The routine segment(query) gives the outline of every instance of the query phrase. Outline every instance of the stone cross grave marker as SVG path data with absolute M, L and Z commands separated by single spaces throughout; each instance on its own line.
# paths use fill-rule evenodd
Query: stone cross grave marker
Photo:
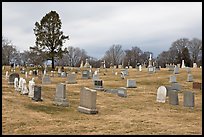
M 61 84 L 57 84 L 56 89 L 56 94 L 54 99 L 54 103 L 55 105 L 64 106 L 69 106 L 68 99 L 67 101 L 66 94 L 66 84 L 64 83 L 59 83 Z
M 165 86 L 160 86 L 157 90 L 157 96 L 156 101 L 159 102 L 165 103 L 167 90 Z
M 94 114 L 98 113 L 98 111 L 96 107 L 96 100 L 97 94 L 96 90 L 93 90 L 86 87 L 83 87 L 80 92 L 80 105 L 78 107 L 78 111 L 84 113 L 90 114 Z

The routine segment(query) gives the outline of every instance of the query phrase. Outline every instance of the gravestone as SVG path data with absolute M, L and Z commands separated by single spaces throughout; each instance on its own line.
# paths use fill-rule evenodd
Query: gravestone
M 118 90 L 116 89 L 105 89 L 105 92 L 109 93 L 113 93 L 114 94 L 118 93 Z
M 58 84 L 57 85 L 56 90 L 56 94 L 54 99 L 54 103 L 55 105 L 64 106 L 68 106 L 69 104 L 66 97 L 66 84 L 62 83 Z
M 50 76 L 48 75 L 43 75 L 42 80 L 42 84 L 51 84 Z
M 34 79 L 33 79 L 29 81 L 29 85 L 27 86 L 29 86 L 29 90 L 28 97 L 29 97 L 33 98 L 34 96 L 34 88 L 35 84 Z
M 171 87 L 172 86 L 165 86 L 166 90 L 166 96 L 168 96 L 168 93 L 172 90 Z
M 170 81 L 168 82 L 172 83 L 176 83 L 177 81 L 176 80 L 176 76 L 175 75 L 171 75 L 170 77 Z
M 128 69 L 123 69 L 125 70 L 121 70 L 121 73 L 124 73 L 124 76 L 128 76 Z
M 85 79 L 89 79 L 90 77 L 89 70 L 83 70 L 82 73 L 82 78 Z
M 61 75 L 61 77 L 67 77 L 67 76 L 66 72 L 62 72 Z
M 183 103 L 184 107 L 194 107 L 194 100 L 195 96 L 194 98 L 194 93 L 190 91 L 186 91 L 184 92 Z
M 175 66 L 173 74 L 179 74 L 179 67 L 177 66 Z
M 121 72 L 121 79 L 125 79 L 125 75 L 124 72 Z M 117 75 L 117 74 L 116 73 L 116 75 Z
M 8 75 L 8 71 L 7 70 L 5 76 L 7 81 L 8 78 L 10 76 Z
M 18 91 L 21 91 L 23 86 L 23 79 L 24 78 L 20 77 L 18 87 Z
M 179 83 L 172 83 L 171 86 L 172 91 L 173 90 L 180 91 L 181 89 L 181 87 Z
M 58 77 L 62 77 L 61 76 L 62 71 L 61 68 L 58 68 Z
M 28 77 L 27 70 L 25 73 L 25 78 L 27 78 Z
M 14 83 L 14 79 L 17 78 L 19 79 L 19 74 L 17 73 L 13 73 L 9 75 L 8 83 L 9 85 L 13 85 Z
M 83 113 L 90 114 L 94 114 L 98 113 L 98 110 L 96 108 L 96 100 L 97 94 L 96 90 L 93 90 L 86 87 L 83 87 L 80 92 L 80 103 L 78 107 L 78 111 Z
M 26 83 L 26 80 L 24 78 L 22 82 L 22 87 L 21 94 L 24 95 L 28 95 L 28 91 Z
M 127 88 L 136 88 L 136 80 L 132 79 L 127 79 Z
M 160 86 L 157 90 L 157 96 L 156 101 L 159 102 L 165 103 L 167 90 L 165 86 Z
M 202 84 L 199 82 L 193 82 L 193 87 L 192 85 L 193 89 L 197 89 L 201 90 Z
M 122 69 L 122 65 L 118 65 L 118 68 L 121 69 Z
M 178 68 L 182 67 L 181 66 L 181 64 L 177 64 Z
M 93 76 L 92 80 L 95 81 L 95 80 L 99 80 L 99 75 L 94 73 Z
M 197 64 L 195 63 L 193 63 L 193 68 L 197 68 Z
M 168 94 L 169 98 L 169 104 L 172 105 L 179 105 L 178 92 L 174 90 L 172 90 L 168 93 L 169 95 Z
M 14 80 L 14 88 L 17 92 L 18 90 L 18 80 L 17 76 Z
M 169 65 L 168 67 L 168 71 L 174 71 L 174 65 Z
M 140 64 L 139 66 L 139 70 L 141 73 L 142 70 L 142 66 Z
M 181 68 L 185 68 L 185 64 L 183 59 L 182 61 L 182 65 Z
M 76 78 L 76 74 L 69 74 L 67 75 L 67 79 L 66 83 L 69 84 L 76 84 L 77 83 Z
M 39 86 L 35 85 L 34 88 L 34 97 L 31 99 L 37 101 L 42 101 L 41 96 L 41 86 Z
M 97 90 L 103 91 L 104 90 L 103 85 L 103 81 L 99 79 L 98 80 L 94 80 L 94 89 Z
M 84 66 L 84 68 L 90 68 L 90 65 L 87 58 Z
M 127 97 L 127 89 L 125 87 L 121 87 L 117 89 L 118 91 L 117 95 L 121 97 Z
M 154 71 L 154 67 L 153 66 L 149 66 L 148 68 L 148 72 L 151 73 L 155 72 Z
M 193 75 L 192 74 L 188 74 L 187 77 L 187 82 L 193 82 Z
M 29 72 L 29 75 L 32 75 L 33 73 L 31 69 Z
M 54 77 L 54 71 L 51 71 L 51 77 Z

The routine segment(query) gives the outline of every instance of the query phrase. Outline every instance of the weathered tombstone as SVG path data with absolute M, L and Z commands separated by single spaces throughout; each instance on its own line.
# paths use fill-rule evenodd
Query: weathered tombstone
M 197 64 L 195 63 L 193 63 L 193 68 L 197 68 Z
M 183 103 L 184 107 L 194 107 L 194 93 L 190 91 L 186 91 L 184 92 Z
M 95 80 L 94 81 L 94 89 L 97 90 L 103 91 L 104 90 L 103 85 L 103 81 L 99 79 Z
M 82 59 L 80 66 L 80 68 L 83 68 L 83 61 Z
M 176 80 L 176 76 L 175 75 L 171 75 L 170 77 L 170 81 L 168 82 L 172 83 L 176 83 L 177 81 Z
M 14 87 L 17 92 L 18 89 L 18 80 L 17 76 L 14 80 Z
M 169 95 L 168 94 L 169 98 L 169 104 L 172 105 L 179 105 L 178 92 L 174 90 L 172 90 L 168 93 Z
M 76 84 L 77 83 L 76 78 L 76 74 L 69 74 L 67 75 L 67 79 L 66 83 L 69 84 Z
M 123 69 L 125 70 L 121 70 L 121 74 L 122 73 L 126 76 L 128 76 L 128 69 Z
M 156 101 L 159 102 L 165 103 L 167 90 L 165 86 L 160 86 L 157 90 L 157 96 Z
M 142 66 L 140 64 L 139 66 L 139 70 L 141 73 L 142 70 Z
M 169 65 L 168 67 L 168 71 L 174 71 L 174 65 Z
M 22 82 L 22 87 L 21 94 L 24 95 L 28 95 L 28 91 L 26 83 L 26 80 L 24 78 Z
M 118 93 L 118 90 L 116 89 L 105 89 L 105 92 L 110 93 L 114 93 L 112 94 Z
M 90 114 L 94 114 L 98 113 L 98 110 L 96 108 L 96 100 L 97 94 L 96 90 L 93 90 L 86 87 L 83 87 L 80 92 L 80 105 L 78 107 L 78 111 L 84 113 Z
M 177 66 L 175 66 L 173 74 L 179 74 L 179 67 Z
M 51 84 L 50 76 L 48 75 L 43 75 L 42 80 L 42 84 Z
M 20 77 L 18 87 L 18 91 L 21 91 L 23 86 L 23 79 L 24 78 Z
M 13 85 L 14 83 L 14 79 L 17 78 L 19 79 L 19 74 L 17 73 L 13 73 L 9 75 L 9 77 L 8 84 Z
M 41 96 L 41 86 L 39 86 L 35 85 L 34 88 L 34 97 L 31 99 L 37 101 L 42 101 Z
M 29 90 L 28 97 L 29 97 L 33 98 L 34 96 L 34 88 L 35 84 L 34 79 L 33 79 L 29 81 Z
M 54 104 L 57 105 L 64 106 L 68 106 L 68 104 L 69 106 L 68 101 L 66 97 L 66 84 L 62 83 L 58 84 L 57 85 L 56 90 L 56 94 L 54 100 Z
M 188 74 L 187 77 L 187 82 L 193 82 L 193 75 L 192 74 Z
M 8 71 L 6 71 L 6 76 L 5 74 L 6 80 L 7 80 L 9 76 L 8 73 Z
M 118 96 L 123 97 L 127 97 L 127 89 L 125 87 L 121 87 L 117 89 L 118 91 L 117 95 L 118 93 Z
M 172 91 L 173 90 L 180 91 L 181 89 L 181 87 L 179 83 L 172 83 L 171 86 Z
M 182 61 L 182 65 L 181 68 L 185 68 L 185 64 L 183 59 Z
M 97 74 L 93 74 L 93 79 L 92 77 L 93 81 L 98 80 L 99 80 L 99 75 Z
M 197 89 L 201 90 L 202 84 L 198 82 L 193 82 L 193 89 Z
M 132 79 L 127 79 L 127 88 L 136 88 L 136 80 Z
M 83 70 L 82 73 L 82 78 L 85 79 L 89 79 L 90 77 L 89 70 Z
M 148 68 L 148 72 L 151 73 L 155 72 L 154 71 L 154 67 L 153 66 L 149 66 Z
M 90 65 L 87 58 L 84 66 L 84 68 L 90 68 Z
M 67 76 L 66 72 L 62 72 L 61 75 L 61 77 L 67 77 Z

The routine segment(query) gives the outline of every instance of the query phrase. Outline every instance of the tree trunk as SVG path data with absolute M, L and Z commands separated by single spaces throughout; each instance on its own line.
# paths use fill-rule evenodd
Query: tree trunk
M 52 69 L 54 72 L 54 57 L 52 57 Z

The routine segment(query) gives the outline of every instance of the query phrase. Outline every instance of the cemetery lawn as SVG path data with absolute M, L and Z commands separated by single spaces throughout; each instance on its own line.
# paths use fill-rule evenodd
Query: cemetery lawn
M 179 74 L 176 74 L 176 80 L 181 86 L 181 90 L 178 94 L 179 100 L 179 105 L 169 105 L 168 96 L 165 103 L 160 103 L 156 102 L 157 90 L 160 86 L 169 86 L 169 76 L 173 74 L 163 67 L 158 73 L 148 74 L 146 69 L 142 68 L 142 73 L 135 69 L 129 69 L 129 76 L 122 80 L 119 75 L 113 75 L 112 69 L 102 70 L 100 70 L 99 76 L 103 81 L 103 88 L 111 88 L 126 87 L 127 79 L 135 79 L 137 88 L 127 88 L 127 98 L 120 97 L 116 94 L 107 93 L 102 91 L 97 91 L 96 107 L 99 113 L 90 115 L 78 112 L 77 110 L 80 100 L 80 89 L 84 86 L 89 88 L 93 88 L 92 79 L 82 79 L 80 71 L 77 74 L 77 84 L 66 84 L 66 95 L 69 103 L 69 107 L 54 106 L 53 102 L 56 90 L 56 84 L 65 82 L 67 78 L 59 78 L 55 73 L 55 77 L 51 77 L 51 84 L 41 85 L 40 76 L 35 77 L 36 84 L 42 86 L 42 102 L 36 102 L 32 100 L 26 95 L 22 95 L 14 90 L 13 85 L 8 85 L 8 82 L 5 78 L 5 73 L 8 69 L 6 66 L 6 69 L 2 71 L 2 134 L 6 135 L 11 134 L 21 134 L 25 135 L 29 134 L 36 135 L 44 135 L 48 134 L 55 135 L 63 134 L 70 135 L 113 135 L 120 134 L 149 135 L 153 134 L 158 135 L 184 135 L 188 134 L 193 135 L 195 134 L 202 135 L 202 90 L 192 88 L 192 82 L 186 82 L 187 78 L 187 73 L 185 69 L 179 69 Z M 195 104 L 194 108 L 188 108 L 183 106 L 183 91 L 193 91 L 195 95 Z M 202 69 L 198 68 L 191 68 L 191 73 L 195 82 L 202 82 Z M 20 77 L 25 77 L 25 75 L 20 73 L 18 69 L 15 70 L 20 74 Z M 33 77 L 29 76 L 26 80 L 28 82 Z M 114 71 L 120 73 L 120 68 Z

